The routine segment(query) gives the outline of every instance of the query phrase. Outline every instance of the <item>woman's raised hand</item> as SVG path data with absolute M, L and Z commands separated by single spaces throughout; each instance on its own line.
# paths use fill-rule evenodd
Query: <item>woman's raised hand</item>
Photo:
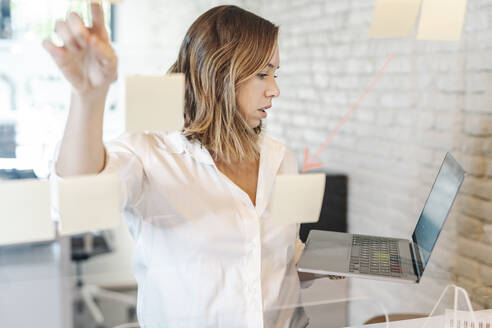
M 104 25 L 104 18 L 102 9 L 100 5 L 95 3 L 91 3 L 92 22 L 93 23 L 91 28 L 86 27 L 78 14 L 72 12 L 68 15 L 65 21 L 57 21 L 55 30 L 62 40 L 64 45 L 62 47 L 58 47 L 48 40 L 43 41 L 43 45 L 55 61 L 65 77 L 71 84 L 75 92 L 81 95 L 87 96 L 99 94 L 106 94 L 110 84 L 117 79 L 117 65 L 118 59 L 110 43 L 109 37 Z

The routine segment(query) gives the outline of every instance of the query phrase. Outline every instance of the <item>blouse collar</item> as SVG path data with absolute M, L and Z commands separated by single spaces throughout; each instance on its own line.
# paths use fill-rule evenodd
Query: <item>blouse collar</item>
M 181 131 L 171 132 L 167 137 L 168 141 L 167 145 L 172 153 L 179 154 L 184 153 L 189 155 L 199 162 L 204 164 L 211 165 L 215 165 L 215 162 L 210 154 L 210 152 L 197 141 L 190 141 L 183 135 Z M 264 135 L 262 132 L 259 137 L 260 152 L 260 156 L 265 150 L 265 141 Z

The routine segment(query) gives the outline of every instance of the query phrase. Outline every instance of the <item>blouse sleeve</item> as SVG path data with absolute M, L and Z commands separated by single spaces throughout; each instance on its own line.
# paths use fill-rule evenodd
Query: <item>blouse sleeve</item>
M 117 173 L 121 181 L 120 196 L 122 209 L 130 209 L 135 207 L 139 202 L 142 197 L 143 185 L 145 175 L 144 164 L 146 144 L 142 135 L 124 135 L 124 136 L 105 144 L 105 166 L 101 174 L 108 173 Z
M 127 134 L 110 142 L 105 145 L 105 168 L 98 174 L 117 173 L 120 181 L 120 198 L 121 210 L 132 212 L 132 208 L 136 206 L 142 197 L 143 184 L 145 175 L 143 162 L 146 146 L 144 135 L 140 134 L 130 135 Z M 64 179 L 57 174 L 55 168 L 56 160 L 51 162 L 50 179 L 53 203 L 52 208 L 53 216 L 55 220 L 59 220 L 59 207 L 57 203 L 57 185 L 59 180 Z M 140 223 L 136 220 L 130 220 L 127 218 L 135 216 L 130 215 L 126 215 L 128 227 L 134 238 L 138 233 Z M 59 147 L 57 147 L 54 159 L 58 158 Z

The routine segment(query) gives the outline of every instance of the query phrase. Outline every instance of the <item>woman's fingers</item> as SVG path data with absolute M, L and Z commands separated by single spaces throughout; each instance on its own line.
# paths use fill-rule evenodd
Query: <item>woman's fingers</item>
M 92 2 L 91 4 L 92 26 L 92 31 L 98 36 L 100 40 L 105 41 L 109 41 L 108 34 L 105 27 L 104 22 L 104 14 L 101 5 L 98 3 Z
M 48 52 L 58 65 L 62 65 L 66 56 L 67 52 L 67 50 L 62 47 L 58 47 L 55 45 L 49 40 L 44 40 L 42 44 L 46 51 Z
M 80 49 L 72 33 L 67 25 L 67 23 L 63 21 L 57 21 L 55 25 L 55 30 L 62 40 L 65 48 L 72 52 L 76 52 Z
M 43 46 L 52 57 L 67 79 L 77 91 L 91 92 L 108 85 L 115 81 L 117 77 L 117 57 L 109 41 L 107 33 L 104 25 L 104 19 L 101 7 L 97 4 L 92 4 L 93 28 L 87 28 L 80 16 L 75 13 L 70 13 L 67 17 L 65 21 L 56 21 L 55 30 L 63 42 L 63 46 L 59 47 L 48 40 L 43 41 Z
M 332 275 L 328 275 L 328 278 L 332 280 L 337 280 L 344 279 L 347 277 L 343 276 L 338 276 Z
M 89 30 L 85 27 L 84 23 L 80 17 L 80 16 L 73 12 L 68 15 L 66 23 L 73 37 L 79 48 L 85 48 L 87 45 L 89 37 Z

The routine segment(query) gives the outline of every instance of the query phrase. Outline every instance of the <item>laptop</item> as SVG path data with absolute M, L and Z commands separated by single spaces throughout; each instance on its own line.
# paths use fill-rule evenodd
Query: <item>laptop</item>
M 304 251 L 298 263 L 298 271 L 303 272 L 341 276 L 397 281 L 401 282 L 416 283 L 420 281 L 433 249 L 450 210 L 464 179 L 464 170 L 451 154 L 447 152 L 424 206 L 412 236 L 411 240 L 316 230 L 310 230 Z

